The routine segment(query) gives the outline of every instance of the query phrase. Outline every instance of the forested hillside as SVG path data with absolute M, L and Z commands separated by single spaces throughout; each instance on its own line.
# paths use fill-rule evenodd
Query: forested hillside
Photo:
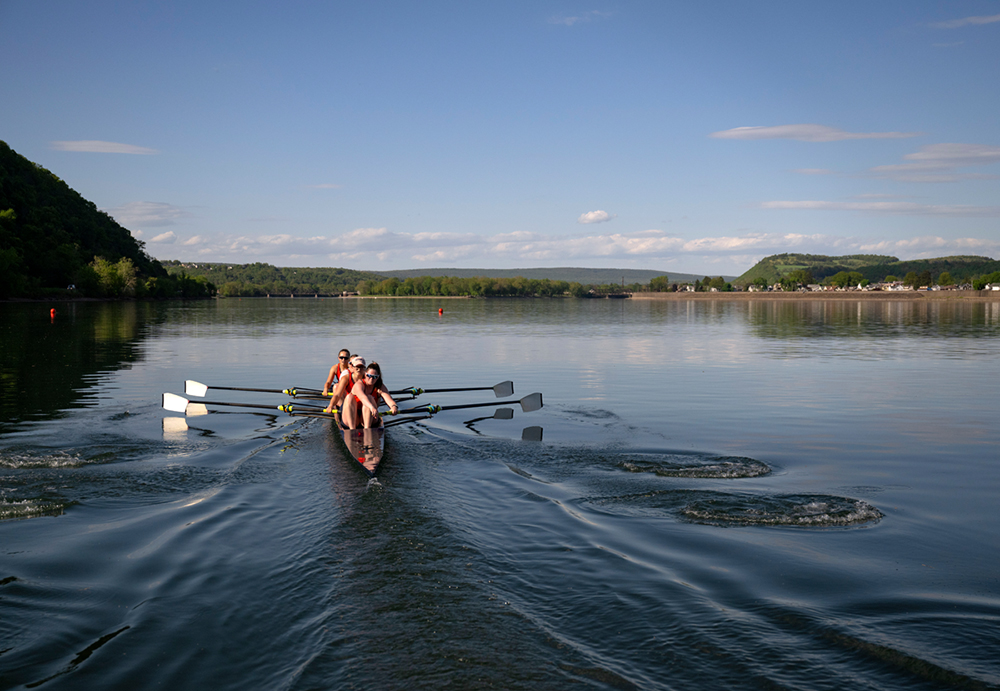
M 144 251 L 143 245 L 106 213 L 98 209 L 54 174 L 13 151 L 5 142 L 0 141 L 0 298 L 62 296 L 121 297 L 141 296 L 172 297 L 181 293 L 192 297 L 209 293 L 207 285 L 169 279 L 164 268 Z
M 1000 271 L 1000 261 L 980 256 L 956 256 L 928 259 L 902 261 L 893 256 L 871 255 L 856 255 L 834 256 L 799 254 L 779 254 L 764 258 L 734 282 L 745 287 L 760 280 L 772 285 L 792 275 L 806 279 L 799 282 L 822 283 L 838 274 L 855 272 L 871 283 L 880 282 L 892 277 L 901 278 L 910 273 L 923 274 L 927 272 L 933 281 L 944 275 L 949 283 L 973 283 L 975 279 Z
M 186 275 L 208 281 L 217 286 L 219 295 L 226 297 L 262 297 L 268 295 L 338 295 L 345 291 L 354 292 L 361 281 L 380 281 L 384 278 L 377 274 L 341 268 L 330 268 L 277 267 L 261 262 L 246 264 L 203 262 L 184 262 L 169 260 L 163 263 L 170 275 Z

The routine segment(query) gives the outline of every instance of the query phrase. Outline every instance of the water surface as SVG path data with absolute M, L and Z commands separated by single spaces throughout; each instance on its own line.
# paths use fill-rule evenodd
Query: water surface
M 1000 688 L 1000 573 L 996 407 L 1000 303 L 874 302 L 242 299 L 188 304 L 89 304 L 55 305 L 0 305 L 0 688 L 420 688 L 877 689 Z M 183 393 L 185 378 L 220 386 L 320 386 L 342 346 L 379 361 L 391 388 L 487 386 L 512 378 L 516 398 L 541 390 L 545 408 L 507 420 L 482 420 L 489 410 L 453 411 L 388 431 L 385 461 L 374 485 L 352 463 L 325 421 L 224 408 L 183 420 L 159 407 L 162 392 Z M 456 404 L 491 400 L 491 392 L 422 395 L 417 402 Z M 213 399 L 281 403 L 282 396 L 212 391 Z M 528 425 L 544 428 L 542 443 L 520 440 Z

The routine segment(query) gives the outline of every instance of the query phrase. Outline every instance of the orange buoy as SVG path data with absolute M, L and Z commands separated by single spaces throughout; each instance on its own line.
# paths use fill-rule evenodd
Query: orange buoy
M 51 308 L 50 311 L 50 318 L 54 320 L 56 314 L 56 310 L 55 308 Z
M 438 312 L 439 316 L 442 315 L 443 315 L 443 308 L 439 308 Z

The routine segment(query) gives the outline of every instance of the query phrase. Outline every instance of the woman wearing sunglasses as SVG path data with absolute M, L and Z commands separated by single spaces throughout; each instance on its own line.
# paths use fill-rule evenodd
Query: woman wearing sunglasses
M 360 405 L 360 411 L 354 406 L 345 406 L 344 417 L 345 424 L 350 428 L 355 429 L 360 426 L 366 428 L 379 427 L 382 423 L 378 410 L 378 397 L 380 396 L 390 408 L 392 415 L 398 411 L 398 406 L 382 382 L 380 367 L 377 362 L 372 362 L 366 368 L 362 380 L 354 384 L 351 392 Z M 360 421 L 356 416 L 360 412 Z
M 326 396 L 336 387 L 342 377 L 348 373 L 348 365 L 351 355 L 348 349 L 341 349 L 338 355 L 338 363 L 331 367 L 328 377 L 323 388 L 323 395 Z

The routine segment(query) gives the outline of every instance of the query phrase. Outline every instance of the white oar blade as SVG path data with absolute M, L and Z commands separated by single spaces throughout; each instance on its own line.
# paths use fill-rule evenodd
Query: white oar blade
M 203 397 L 207 394 L 208 386 L 196 381 L 190 380 L 186 380 L 185 385 L 185 394 L 190 396 Z
M 496 385 L 493 389 L 497 398 L 504 398 L 513 395 L 514 389 L 512 381 L 505 381 Z
M 494 419 L 503 420 L 511 420 L 514 416 L 514 411 L 509 408 L 500 408 L 495 411 L 493 417 Z
M 188 400 L 182 397 L 169 393 L 164 393 L 162 399 L 162 407 L 167 410 L 172 412 L 185 413 L 188 405 Z
M 525 397 L 520 400 L 521 407 L 524 412 L 532 412 L 541 409 L 543 406 L 541 392 L 537 392 Z
M 189 403 L 186 412 L 187 416 L 200 416 L 210 414 L 207 408 L 204 404 L 198 403 Z

